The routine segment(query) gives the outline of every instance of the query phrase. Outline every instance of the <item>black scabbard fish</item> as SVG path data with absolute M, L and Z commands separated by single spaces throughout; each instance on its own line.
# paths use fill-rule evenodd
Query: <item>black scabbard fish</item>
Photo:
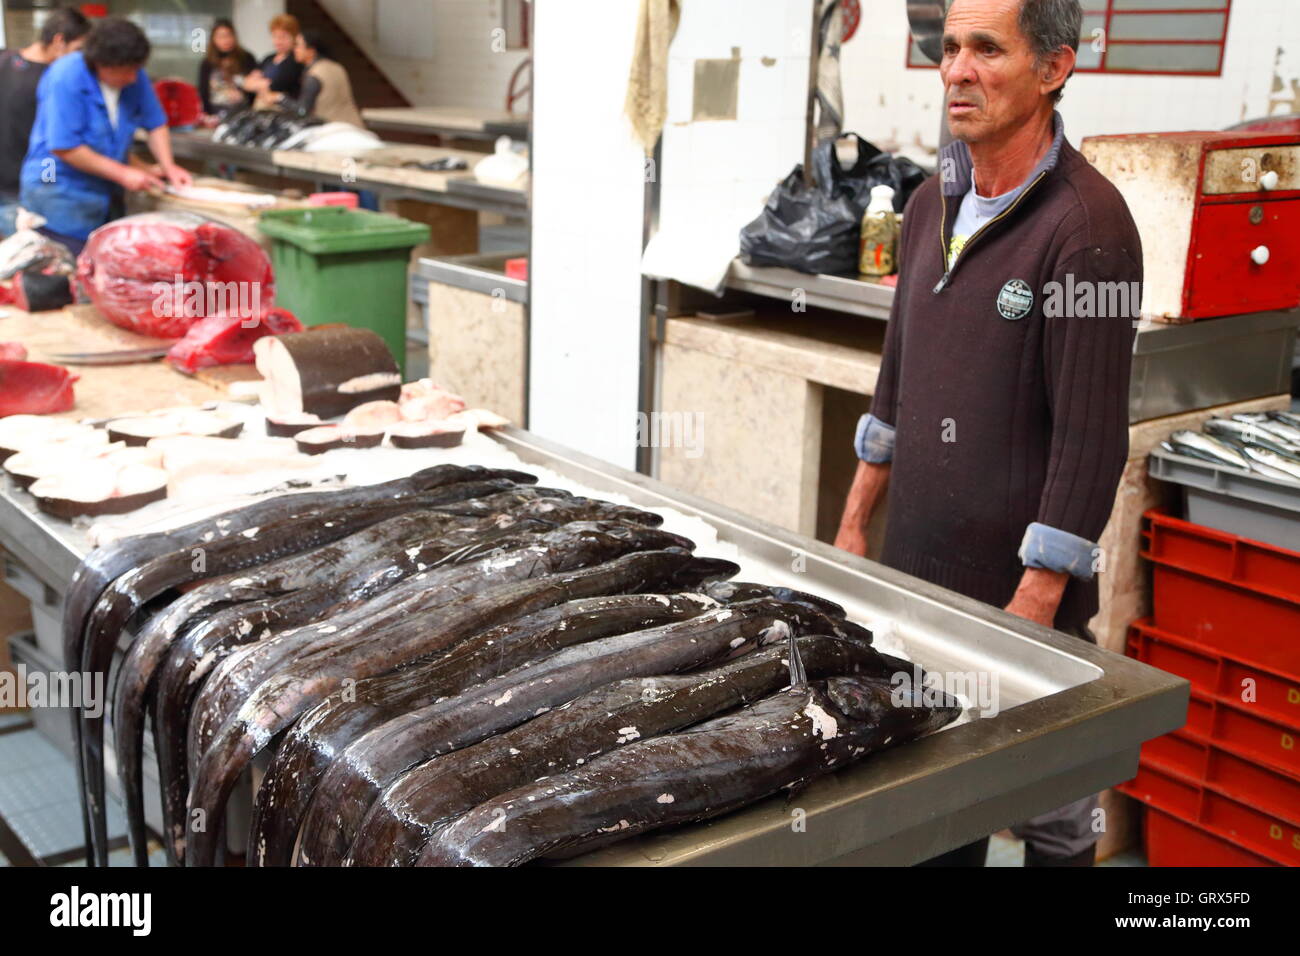
M 305 711 L 348 681 L 374 676 L 451 646 L 479 631 L 565 600 L 626 589 L 625 574 L 635 565 L 624 565 L 611 572 L 616 557 L 673 546 L 689 554 L 690 542 L 676 535 L 638 525 L 623 525 L 616 534 L 604 529 L 564 527 L 550 541 L 467 565 L 452 572 L 468 572 L 446 589 L 463 595 L 448 601 L 448 594 L 421 592 L 358 625 L 333 634 L 262 682 L 224 725 L 198 761 L 187 805 L 191 818 L 201 822 L 187 838 L 187 864 L 211 865 L 215 852 L 215 829 L 204 821 L 217 821 L 239 776 L 255 755 Z
M 418 763 L 486 738 L 615 679 L 697 669 L 748 646 L 788 639 L 791 634 L 821 633 L 870 642 L 870 633 L 856 625 L 826 615 L 806 605 L 759 598 L 711 611 L 688 620 L 577 645 L 478 685 L 458 695 L 409 712 L 380 725 L 352 742 L 322 777 L 300 831 L 299 858 L 304 865 L 340 866 L 369 807 L 392 780 Z
M 298 828 L 315 788 L 331 761 L 355 738 L 392 717 L 462 691 L 468 687 L 570 645 L 692 617 L 719 605 L 699 592 L 677 594 L 630 594 L 585 598 L 551 607 L 477 634 L 438 656 L 356 684 L 354 700 L 331 696 L 315 706 L 298 721 L 278 747 L 259 789 L 250 828 L 247 866 L 289 866 Z M 697 576 L 702 573 L 720 577 L 737 572 L 734 564 L 697 559 L 703 567 L 689 569 Z M 688 584 L 679 571 L 670 582 L 646 582 Z
M 184 810 L 189 781 L 186 751 L 187 730 L 196 693 L 207 675 L 236 648 L 272 637 L 275 633 L 333 616 L 333 612 L 362 604 L 438 560 L 437 551 L 449 552 L 442 560 L 469 561 L 477 553 L 471 544 L 500 546 L 507 535 L 579 520 L 623 521 L 654 526 L 660 521 L 657 515 L 596 500 L 576 497 L 537 497 L 508 493 L 476 501 L 494 501 L 504 509 L 468 526 L 450 531 L 445 537 L 418 535 L 427 541 L 390 541 L 372 546 L 359 534 L 329 547 L 346 551 L 355 565 L 345 576 L 340 568 L 330 568 L 293 593 L 274 596 L 228 608 L 186 633 L 168 653 L 158 675 L 153 724 L 161 785 L 166 849 L 169 863 L 180 864 L 184 846 Z M 372 560 L 356 563 L 358 549 Z M 431 550 L 409 549 L 412 543 Z
M 523 580 L 575 566 L 586 566 L 656 541 L 660 547 L 689 547 L 689 540 L 640 525 L 617 521 L 604 523 L 598 528 L 578 521 L 546 534 L 529 535 L 527 541 L 496 547 L 493 552 L 462 566 L 418 573 L 367 599 L 347 599 L 335 605 L 328 617 L 310 625 L 283 630 L 264 640 L 238 649 L 219 665 L 199 691 L 187 732 L 187 752 L 191 778 L 214 737 L 263 682 L 299 664 L 310 669 L 317 655 L 351 647 L 374 633 L 386 636 L 395 628 L 406 634 L 409 615 L 425 613 L 460 596 L 476 593 L 504 582 Z M 434 646 L 427 653 L 445 649 Z
M 82 560 L 66 592 L 62 623 L 64 667 L 70 672 L 80 671 L 86 629 L 92 610 L 102 593 L 114 580 L 155 558 L 199 541 L 208 541 L 297 514 L 308 513 L 327 506 L 345 507 L 382 499 L 401 498 L 452 483 L 493 477 L 508 478 L 522 484 L 536 482 L 536 477 L 520 472 L 471 466 L 439 465 L 387 482 L 342 489 L 297 492 L 266 498 L 166 531 L 126 537 L 95 549 Z M 88 864 L 103 863 L 93 853 L 89 812 L 86 799 L 85 774 L 81 759 L 81 716 L 75 709 L 72 714 L 78 784 Z
M 244 569 L 326 544 L 385 518 L 413 509 L 491 494 L 515 485 L 508 477 L 455 483 L 405 496 L 394 496 L 344 507 L 323 507 L 211 540 L 194 540 L 174 551 L 155 558 L 115 579 L 101 594 L 91 614 L 82 647 L 81 673 L 107 673 L 114 650 L 129 622 L 143 606 L 176 586 Z M 107 864 L 107 834 L 104 801 L 103 716 L 81 715 L 81 754 L 95 859 Z
M 569 855 L 662 827 L 709 819 L 828 773 L 887 746 L 900 744 L 952 722 L 962 711 L 957 701 L 946 697 L 939 706 L 927 706 L 922 689 L 899 690 L 889 678 L 864 675 L 837 677 L 793 686 L 735 712 L 675 733 L 630 743 L 565 774 L 547 777 L 487 800 L 433 833 L 420 855 L 419 866 L 511 866 L 556 853 Z
M 418 765 L 393 781 L 369 810 L 344 864 L 362 866 L 412 866 L 435 829 L 493 797 L 545 777 L 565 773 L 627 743 L 679 730 L 757 700 L 791 684 L 786 646 L 773 646 L 753 652 L 723 666 L 690 674 L 632 678 L 613 682 L 501 734 Z M 893 670 L 889 662 L 865 643 L 811 634 L 796 640 L 809 679 L 865 673 L 883 677 Z
M 324 578 L 334 585 L 345 585 L 343 578 L 354 577 L 358 589 L 375 591 L 439 562 L 469 559 L 471 546 L 485 544 L 502 536 L 554 526 L 549 521 L 506 514 L 475 519 L 433 511 L 416 511 L 384 521 L 323 547 L 273 563 L 279 567 L 275 588 L 280 597 L 271 600 L 272 605 L 303 607 L 302 590 L 313 578 Z M 144 816 L 141 751 L 146 703 L 156 671 L 183 628 L 210 634 L 197 615 L 199 609 L 250 601 L 265 594 L 267 587 L 254 587 L 252 577 L 233 575 L 198 586 L 153 618 L 137 636 L 118 669 L 113 710 L 114 743 L 130 838 L 137 866 L 148 866 Z M 365 559 L 378 549 L 392 552 L 388 567 L 379 569 Z M 240 617 L 238 628 L 249 632 L 254 623 L 232 608 L 225 618 Z M 159 709 L 154 707 L 155 750 L 159 755 Z

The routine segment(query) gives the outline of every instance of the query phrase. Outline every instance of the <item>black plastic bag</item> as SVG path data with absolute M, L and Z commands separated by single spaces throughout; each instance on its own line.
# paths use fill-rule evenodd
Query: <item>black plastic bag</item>
M 902 213 L 910 194 L 926 180 L 927 174 L 921 167 L 907 158 L 885 153 L 856 134 L 844 134 L 858 141 L 858 156 L 854 166 L 843 172 L 839 180 L 843 185 L 851 189 L 855 200 L 864 212 L 870 201 L 871 188 L 882 184 L 891 186 L 894 190 L 893 200 L 895 212 Z M 815 170 L 820 170 L 820 166 L 815 164 Z
M 784 267 L 815 274 L 857 274 L 858 268 L 860 226 L 873 186 L 883 183 L 895 187 L 895 210 L 901 211 L 912 191 L 926 178 L 923 170 L 911 161 L 884 153 L 855 134 L 845 134 L 857 140 L 858 156 L 853 166 L 845 170 L 837 158 L 834 139 L 818 145 L 813 154 L 815 186 L 805 184 L 801 163 L 771 193 L 762 213 L 740 231 L 741 258 L 749 265 Z

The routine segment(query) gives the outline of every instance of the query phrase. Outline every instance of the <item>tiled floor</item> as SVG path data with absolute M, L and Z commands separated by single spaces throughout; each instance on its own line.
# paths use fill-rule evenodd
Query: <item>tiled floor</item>
M 0 816 L 34 857 L 47 858 L 64 854 L 83 846 L 83 833 L 72 760 L 34 729 L 0 734 L 0 766 L 5 770 L 0 776 Z M 109 839 L 125 836 L 126 822 L 120 804 L 110 796 L 107 808 Z M 117 850 L 109 859 L 115 865 L 130 865 L 130 855 Z M 0 727 L 16 725 L 14 721 L 3 720 Z
M 991 838 L 986 864 L 990 867 L 1022 867 L 1024 859 L 1024 842 L 1000 832 Z M 1145 859 L 1140 850 L 1129 849 L 1111 857 L 1096 865 L 1106 867 L 1146 867 Z

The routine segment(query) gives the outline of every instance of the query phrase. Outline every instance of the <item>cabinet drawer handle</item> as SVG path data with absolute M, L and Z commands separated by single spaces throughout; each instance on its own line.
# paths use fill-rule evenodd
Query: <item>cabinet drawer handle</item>
M 1268 247 L 1264 245 L 1259 245 L 1250 254 L 1253 262 L 1258 265 L 1263 266 L 1269 261 L 1271 253 Z

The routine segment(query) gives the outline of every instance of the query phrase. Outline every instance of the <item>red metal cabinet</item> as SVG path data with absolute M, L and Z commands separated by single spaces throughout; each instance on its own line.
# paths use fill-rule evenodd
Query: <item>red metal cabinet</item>
M 1122 192 L 1142 236 L 1144 264 L 1143 315 L 1175 322 L 1250 312 L 1282 310 L 1300 307 L 1300 136 L 1206 132 L 1095 137 L 1084 140 L 1081 152 Z

